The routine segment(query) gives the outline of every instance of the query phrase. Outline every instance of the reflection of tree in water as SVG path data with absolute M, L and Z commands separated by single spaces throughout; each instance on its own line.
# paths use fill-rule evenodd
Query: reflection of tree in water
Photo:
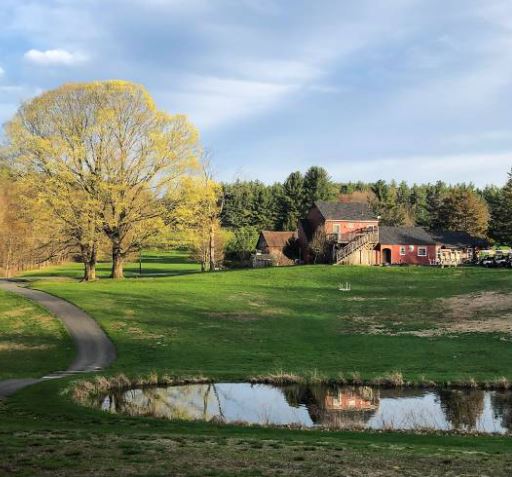
M 286 400 L 290 406 L 297 407 L 305 405 L 312 420 L 316 424 L 332 427 L 343 428 L 357 426 L 363 426 L 377 411 L 379 404 L 379 391 L 368 387 L 349 387 L 309 386 L 294 385 L 281 388 Z
M 484 392 L 480 390 L 439 390 L 438 393 L 441 407 L 447 420 L 455 430 L 475 430 L 479 419 L 483 413 L 484 405 Z
M 110 412 L 121 413 L 133 416 L 149 416 L 162 418 L 190 420 L 197 419 L 203 419 L 207 420 L 212 417 L 223 419 L 223 413 L 215 384 L 207 385 L 181 386 L 165 388 L 159 387 L 148 387 L 126 391 L 114 392 L 107 396 L 105 410 Z M 209 406 L 210 399 L 214 400 L 215 406 Z
M 501 425 L 510 432 L 512 432 L 512 392 L 496 392 L 491 394 L 491 403 L 493 411 L 495 418 L 501 420 Z

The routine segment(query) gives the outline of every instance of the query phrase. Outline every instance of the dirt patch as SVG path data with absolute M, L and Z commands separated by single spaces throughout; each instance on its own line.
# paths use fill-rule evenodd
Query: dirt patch
M 364 334 L 374 334 L 390 336 L 405 336 L 434 337 L 452 334 L 471 333 L 500 333 L 512 335 L 512 294 L 492 292 L 481 292 L 483 293 L 460 295 L 437 300 L 432 306 L 439 310 L 439 321 L 429 328 L 414 330 L 395 330 L 400 326 L 401 322 L 393 322 L 394 330 L 389 328 L 381 317 L 367 316 L 358 316 L 347 318 L 353 326 L 354 332 Z
M 10 318 L 17 318 L 25 316 L 34 311 L 35 310 L 31 307 L 23 307 L 19 308 L 15 308 L 15 309 L 2 312 L 1 316 L 3 317 Z
M 112 323 L 109 327 L 114 331 L 120 331 L 128 334 L 132 337 L 138 339 L 160 339 L 171 336 L 177 334 L 175 329 L 168 328 L 165 335 L 163 334 L 153 333 L 145 330 L 131 323 L 126 323 L 118 321 Z
M 353 297 L 348 297 L 347 296 L 346 301 L 356 302 L 375 301 L 386 301 L 390 299 L 387 297 L 361 297 L 355 296 Z
M 440 304 L 447 312 L 447 317 L 456 320 L 463 320 L 479 318 L 481 316 L 496 316 L 503 317 L 503 313 L 507 313 L 508 316 L 512 316 L 512 294 L 499 293 L 495 292 L 484 292 L 476 294 L 459 295 L 445 299 L 438 300 Z
M 262 319 L 262 316 L 257 316 L 252 312 L 232 312 L 234 313 L 226 312 L 210 312 L 206 314 L 208 318 L 234 321 L 245 322 L 256 321 Z
M 39 345 L 28 345 L 20 343 L 4 342 L 0 342 L 0 352 L 28 351 L 45 350 L 56 347 L 52 345 L 43 344 Z
M 512 334 L 512 294 L 499 293 L 495 292 L 483 292 L 478 294 L 458 295 L 450 298 L 438 300 L 442 309 L 447 310 L 443 315 L 448 321 L 441 325 L 451 332 L 457 332 L 503 333 Z

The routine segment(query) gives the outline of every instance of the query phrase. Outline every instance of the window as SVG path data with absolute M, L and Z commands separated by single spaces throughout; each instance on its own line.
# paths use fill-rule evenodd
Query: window
M 401 246 L 400 249 L 400 254 L 401 256 L 405 256 L 406 254 L 406 248 L 405 246 Z
M 427 255 L 427 248 L 425 247 L 418 247 L 418 256 L 422 257 L 426 257 Z
M 340 241 L 340 226 L 341 228 L 340 224 L 334 224 L 333 231 L 334 229 L 334 234 L 336 238 L 337 241 Z

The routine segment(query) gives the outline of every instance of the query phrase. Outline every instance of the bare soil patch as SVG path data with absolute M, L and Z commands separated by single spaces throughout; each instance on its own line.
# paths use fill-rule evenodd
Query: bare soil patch
M 396 327 L 406 323 L 399 321 L 388 321 L 386 316 L 354 316 L 347 319 L 355 327 L 351 332 L 375 335 L 433 337 L 452 334 L 471 333 L 502 333 L 512 336 L 512 294 L 492 292 L 483 292 L 474 294 L 457 295 L 449 298 L 440 299 L 431 306 L 439 311 L 439 319 L 429 327 L 417 330 L 403 330 L 397 331 Z M 391 324 L 396 329 L 390 329 Z
M 0 342 L 0 352 L 26 351 L 45 350 L 56 347 L 53 345 L 46 344 L 34 345 L 29 345 L 21 343 L 5 342 Z

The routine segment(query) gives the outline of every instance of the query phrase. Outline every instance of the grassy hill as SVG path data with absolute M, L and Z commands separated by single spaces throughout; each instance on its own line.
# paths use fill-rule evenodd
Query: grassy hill
M 161 275 L 115 282 L 107 279 L 91 283 L 79 283 L 80 267 L 75 263 L 32 273 L 33 286 L 72 301 L 96 318 L 115 342 L 119 360 L 103 374 L 123 373 L 133 376 L 154 371 L 178 375 L 204 375 L 220 379 L 241 379 L 284 371 L 302 375 L 339 379 L 355 372 L 368 380 L 399 370 L 409 380 L 431 379 L 436 381 L 512 379 L 511 302 L 512 276 L 509 270 L 345 267 L 316 266 L 232 271 L 202 275 L 184 254 L 153 257 L 152 270 Z M 364 476 L 510 475 L 510 437 L 376 432 L 324 432 L 167 421 L 107 414 L 74 404 L 64 392 L 77 377 L 30 387 L 0 405 L 0 475 L 84 475 L 189 476 L 345 475 Z M 27 305 L 0 297 L 4 313 Z M 339 291 L 340 283 L 351 282 L 351 292 Z M 37 321 L 42 311 L 36 307 L 28 315 Z M 137 274 L 137 264 L 128 265 L 129 277 Z M 26 372 L 11 362 L 11 371 Z M 107 276 L 108 264 L 103 265 L 101 275 Z M 18 337 L 30 343 L 30 334 Z
M 154 370 L 182 375 L 199 374 L 220 378 L 240 379 L 283 371 L 304 375 L 315 373 L 330 378 L 358 373 L 364 378 L 371 379 L 399 370 L 409 380 L 427 379 L 441 382 L 474 379 L 482 381 L 512 376 L 511 326 L 505 317 L 512 309 L 512 300 L 508 293 L 512 285 L 512 275 L 508 270 L 464 269 L 337 267 L 330 266 L 295 267 L 234 271 L 211 274 L 189 274 L 166 278 L 120 281 L 102 280 L 92 283 L 37 281 L 36 287 L 76 303 L 99 321 L 119 348 L 119 358 L 111 372 L 144 373 Z M 351 283 L 351 292 L 339 291 L 339 283 Z

